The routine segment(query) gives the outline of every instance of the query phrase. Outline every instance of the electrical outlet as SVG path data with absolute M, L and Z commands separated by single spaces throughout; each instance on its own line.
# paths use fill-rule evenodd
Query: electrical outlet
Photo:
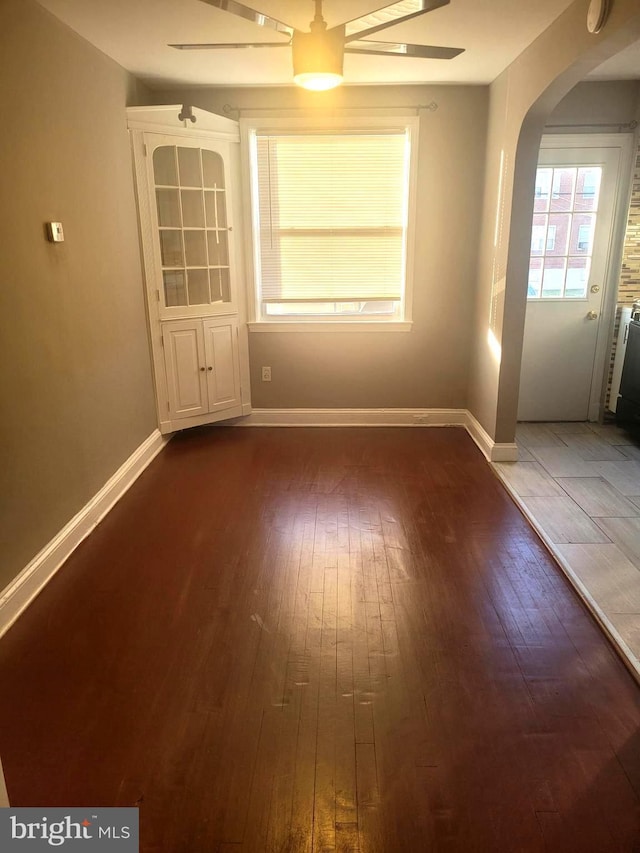
M 262 369 L 262 381 L 265 382 L 270 382 L 272 377 L 271 376 L 271 367 L 269 366 L 263 366 Z

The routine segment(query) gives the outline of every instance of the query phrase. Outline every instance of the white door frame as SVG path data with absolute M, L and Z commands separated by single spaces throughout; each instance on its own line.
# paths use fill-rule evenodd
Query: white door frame
M 601 315 L 599 319 L 588 413 L 588 421 L 598 421 L 603 413 L 606 390 L 608 359 L 611 348 L 618 289 L 618 284 L 631 192 L 633 158 L 635 137 L 634 133 L 590 134 L 547 134 L 542 137 L 540 149 L 560 149 L 617 148 L 621 150 L 616 181 L 613 220 L 607 253 L 607 266 L 602 284 L 603 288 Z

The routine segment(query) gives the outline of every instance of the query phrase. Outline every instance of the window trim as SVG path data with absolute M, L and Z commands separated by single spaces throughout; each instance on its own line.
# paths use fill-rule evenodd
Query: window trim
M 245 229 L 245 247 L 248 318 L 248 327 L 251 332 L 352 331 L 411 331 L 412 316 L 419 147 L 419 118 L 415 113 L 403 114 L 330 117 L 326 116 L 288 117 L 259 115 L 240 119 L 244 215 L 249 227 Z M 372 319 L 371 315 L 359 317 L 353 315 L 318 319 L 295 316 L 288 319 L 281 316 L 271 319 L 263 316 L 258 295 L 257 265 L 256 260 L 260 245 L 255 238 L 257 234 L 257 206 L 255 202 L 257 192 L 253 178 L 255 174 L 255 148 L 253 144 L 256 131 L 263 133 L 313 132 L 367 132 L 374 133 L 400 131 L 408 133 L 410 149 L 405 271 L 405 285 L 402 303 L 403 309 L 401 317 L 395 316 L 390 319 Z

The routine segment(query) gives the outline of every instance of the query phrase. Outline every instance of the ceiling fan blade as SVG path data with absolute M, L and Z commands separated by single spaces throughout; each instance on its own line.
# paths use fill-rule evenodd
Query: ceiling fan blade
M 290 47 L 289 42 L 260 42 L 256 43 L 198 43 L 176 44 L 170 44 L 167 46 L 180 50 L 202 50 L 225 49 L 263 48 L 284 47 Z
M 254 9 L 236 0 L 201 0 L 201 2 L 230 13 L 254 23 L 259 26 L 277 31 L 291 37 L 293 34 L 294 28 L 276 19 L 261 13 Z
M 369 41 L 353 41 L 345 49 L 345 53 L 377 55 L 389 55 L 419 58 L 442 59 L 452 59 L 465 51 L 460 48 L 385 42 Z
M 394 25 L 405 22 L 415 17 L 449 4 L 451 0 L 399 0 L 399 1 L 383 7 L 377 11 L 353 20 L 346 23 L 346 43 L 375 33 Z

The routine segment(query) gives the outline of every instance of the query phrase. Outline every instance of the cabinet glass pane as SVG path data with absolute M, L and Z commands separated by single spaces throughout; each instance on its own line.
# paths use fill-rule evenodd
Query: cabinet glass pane
M 220 188 L 224 188 L 224 174 L 223 161 L 221 156 L 215 152 L 202 150 L 202 162 L 204 182 L 204 186 L 210 188 L 216 187 Z
M 202 178 L 200 160 L 200 150 L 196 148 L 190 148 L 178 147 L 178 158 L 180 182 L 180 186 L 202 187 Z
M 184 270 L 176 271 L 170 271 L 164 270 L 163 275 L 165 302 L 166 306 L 170 307 L 175 306 L 183 306 L 187 305 L 187 300 L 185 274 Z
M 209 266 L 228 266 L 228 244 L 226 231 L 208 231 L 207 236 L 209 255 Z
M 161 146 L 154 150 L 152 159 L 158 218 L 158 237 L 161 262 L 162 288 L 165 307 L 203 306 L 231 300 L 227 203 L 223 157 L 218 153 L 182 144 Z
M 223 191 L 205 191 L 206 222 L 208 227 L 227 228 L 226 209 L 226 193 Z
M 169 267 L 184 266 L 184 262 L 182 246 L 182 234 L 181 230 L 160 230 L 161 261 L 163 266 Z
M 176 227 L 181 227 L 179 198 L 178 190 L 170 189 L 157 189 L 156 193 L 158 217 L 158 222 L 159 226 Z
M 171 146 L 163 146 L 156 149 L 153 156 L 154 180 L 156 185 L 160 185 L 177 186 L 178 182 L 175 155 L 175 147 Z
M 205 238 L 205 231 L 184 231 L 186 266 L 207 266 L 207 258 Z
M 188 270 L 188 281 L 189 305 L 210 304 L 208 271 L 204 268 L 199 270 Z
M 211 302 L 230 302 L 230 294 L 229 273 L 229 269 L 209 269 L 211 288 Z
M 181 190 L 183 227 L 204 227 L 204 215 L 202 193 L 200 190 Z

